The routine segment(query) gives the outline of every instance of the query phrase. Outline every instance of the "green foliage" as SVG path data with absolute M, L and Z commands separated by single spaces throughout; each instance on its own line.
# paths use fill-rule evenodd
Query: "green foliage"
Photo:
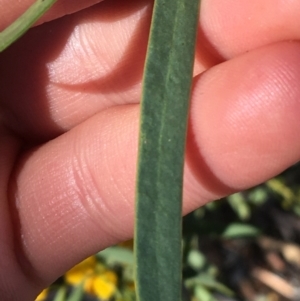
M 66 301 L 78 301 L 82 300 L 82 299 L 84 295 L 84 280 L 82 283 L 74 288 L 70 295 L 67 299 Z M 63 301 L 66 299 L 63 299 L 59 301 Z
M 234 292 L 226 287 L 225 285 L 216 280 L 214 276 L 207 274 L 209 273 L 202 273 L 192 278 L 187 279 L 185 282 L 185 286 L 188 288 L 200 288 L 202 292 L 204 288 L 205 292 L 206 290 L 206 295 L 209 291 L 210 290 L 214 290 L 223 294 L 224 295 L 229 297 L 234 296 Z M 201 296 L 198 300 L 202 300 Z M 212 299 L 213 297 L 209 298 Z
M 222 232 L 222 237 L 227 239 L 231 238 L 231 239 L 235 238 L 248 237 L 256 237 L 260 234 L 260 230 L 253 226 L 248 224 L 238 223 L 230 223 L 224 230 L 223 234 Z
M 65 286 L 63 286 L 58 289 L 53 301 L 66 301 L 66 298 L 67 290 Z
M 103 260 L 109 265 L 118 264 L 129 265 L 133 265 L 134 263 L 134 259 L 133 252 L 129 249 L 124 248 L 116 246 L 105 249 L 96 255 L 99 258 Z
M 251 209 L 248 203 L 245 198 L 244 198 L 242 193 L 236 193 L 234 194 L 233 194 L 227 198 L 229 203 L 236 212 L 241 220 L 248 220 L 251 214 Z

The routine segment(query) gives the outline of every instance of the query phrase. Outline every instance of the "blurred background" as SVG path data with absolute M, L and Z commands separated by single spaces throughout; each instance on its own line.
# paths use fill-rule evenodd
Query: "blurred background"
M 185 217 L 183 221 L 183 279 L 182 288 L 183 292 L 182 301 L 233 301 L 237 300 L 264 301 L 300 300 L 300 164 L 297 164 L 275 178 L 261 185 L 249 190 L 235 194 L 200 208 Z M 49 287 L 35 301 L 136 301 L 133 277 L 133 268 L 134 258 L 132 241 L 128 241 L 104 250 L 87 259 L 73 268 Z

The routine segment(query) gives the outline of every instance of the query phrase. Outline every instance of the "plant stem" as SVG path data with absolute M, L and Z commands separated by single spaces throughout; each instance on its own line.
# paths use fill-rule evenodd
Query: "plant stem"
M 14 42 L 18 39 L 38 20 L 57 0 L 36 0 L 20 17 L 9 26 L 0 33 L 0 52 L 4 51 L 8 47 Z

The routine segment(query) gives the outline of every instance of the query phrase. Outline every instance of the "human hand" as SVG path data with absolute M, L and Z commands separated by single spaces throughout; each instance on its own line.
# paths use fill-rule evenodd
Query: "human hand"
M 110 245 L 131 238 L 133 233 L 135 179 L 141 82 L 153 0 L 107 0 L 100 4 L 34 28 L 19 41 L 0 55 L 0 100 L 1 108 L 0 175 L 1 179 L 0 228 L 0 294 L 3 300 L 33 300 L 40 290 L 48 285 L 72 266 L 84 258 Z M 298 18 L 300 7 L 299 1 L 291 1 L 287 4 L 275 0 L 234 1 L 202 0 L 201 21 L 197 49 L 186 158 L 184 185 L 184 214 L 214 199 L 258 184 L 279 173 L 300 159 L 300 142 L 297 138 L 300 127 L 299 109 L 300 45 L 296 40 L 300 37 Z M 59 0 L 43 20 L 49 20 L 81 9 L 79 1 Z M 0 20 L 0 27 L 4 28 L 20 13 L 21 5 L 27 4 L 25 0 L 9 8 L 10 0 L 0 0 L 1 13 L 6 17 Z M 83 6 L 100 2 L 85 0 Z

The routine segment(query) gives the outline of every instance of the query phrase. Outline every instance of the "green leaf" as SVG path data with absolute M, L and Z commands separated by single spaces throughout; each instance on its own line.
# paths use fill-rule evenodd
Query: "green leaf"
M 54 299 L 52 300 L 55 301 L 65 301 L 66 299 L 66 294 L 67 292 L 66 287 L 62 286 L 64 287 L 60 287 L 57 292 Z
M 251 210 L 249 205 L 248 204 L 246 198 L 242 195 L 244 194 L 240 192 L 231 195 L 227 197 L 227 199 L 232 208 L 237 214 L 241 220 L 246 220 L 250 218 L 251 214 Z
M 57 0 L 36 0 L 35 3 L 30 6 L 27 11 L 23 14 L 15 21 L 9 26 L 0 33 L 0 53 L 8 47 L 19 38 L 39 19 Z
M 83 297 L 85 292 L 84 291 L 84 284 L 85 280 L 83 281 L 78 285 L 74 287 L 71 293 L 66 301 L 81 301 Z
M 191 250 L 188 255 L 187 258 L 188 263 L 192 268 L 196 270 L 200 270 L 200 269 L 204 268 L 205 264 L 207 263 L 206 261 L 206 257 L 200 251 L 196 250 Z
M 229 225 L 228 225 L 222 234 L 222 237 L 227 239 L 232 238 L 251 237 L 255 237 L 259 235 L 260 234 L 260 230 L 252 225 L 239 223 L 233 223 Z
M 194 294 L 197 299 L 197 300 L 202 301 L 217 301 L 217 299 L 213 297 L 212 293 L 207 289 L 203 286 L 201 285 L 197 285 L 194 289 Z
M 116 247 L 111 247 L 104 250 L 96 254 L 97 257 L 102 258 L 103 258 L 108 265 L 114 264 L 117 263 L 127 265 L 133 265 L 134 263 L 134 256 L 132 250 L 126 249 L 121 247 L 115 246 Z
M 156 0 L 155 2 L 146 62 L 144 77 L 140 127 L 138 172 L 136 190 L 135 250 L 136 258 L 136 278 L 138 301 L 172 301 L 181 300 L 181 220 L 183 163 L 187 123 L 194 57 L 196 33 L 197 29 L 199 9 L 199 0 Z
M 261 187 L 256 187 L 248 192 L 249 194 L 248 198 L 250 202 L 256 206 L 260 206 L 266 202 L 268 198 L 268 191 L 265 186 L 259 186 Z
M 228 288 L 223 284 L 219 282 L 210 275 L 207 273 L 202 273 L 195 277 L 187 279 L 185 282 L 185 286 L 189 289 L 200 286 L 205 288 L 208 289 L 214 290 L 223 294 L 229 297 L 234 296 L 234 292 Z

